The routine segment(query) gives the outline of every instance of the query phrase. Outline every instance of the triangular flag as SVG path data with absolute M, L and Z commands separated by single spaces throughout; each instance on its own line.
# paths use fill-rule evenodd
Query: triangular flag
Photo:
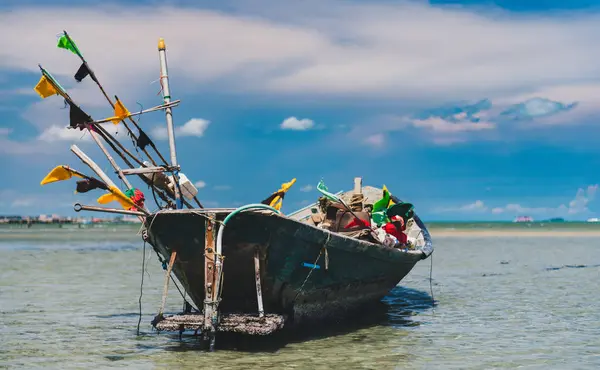
M 53 95 L 58 95 L 58 92 L 54 85 L 51 82 L 46 76 L 42 75 L 38 83 L 35 87 L 34 89 L 41 97 L 45 99 L 46 98 Z
M 385 185 L 383 185 L 383 191 L 388 193 L 390 197 L 389 204 L 388 202 L 387 208 L 391 207 L 392 205 L 396 204 L 396 203 L 393 198 L 394 198 Z
M 86 63 L 82 63 L 82 64 L 74 76 L 75 80 L 79 82 L 80 82 L 86 77 L 90 74 L 90 70 L 88 68 Z
M 70 127 L 76 128 L 79 127 L 83 131 L 83 124 L 86 123 L 93 122 L 92 118 L 80 108 L 76 105 L 70 102 L 67 103 L 70 105 Z
M 268 197 L 269 198 L 264 199 L 261 203 L 266 205 L 273 206 L 279 199 L 283 197 L 284 193 L 282 192 L 276 192 L 272 194 Z
M 148 137 L 144 131 L 140 129 L 139 132 L 138 138 L 137 139 L 136 144 L 140 149 L 144 150 L 146 146 L 152 143 L 151 139 Z
M 383 210 L 387 210 L 388 207 L 391 200 L 390 198 L 390 194 L 384 184 L 383 189 L 383 197 L 379 200 L 373 204 L 373 212 L 378 212 Z
M 69 50 L 78 56 L 81 55 L 78 49 L 73 40 L 68 37 L 64 34 L 59 38 L 58 42 L 57 47 L 62 48 Z
M 109 193 L 103 195 L 97 199 L 98 203 L 102 204 L 106 204 L 115 201 L 119 202 L 124 209 L 129 209 L 135 206 L 132 200 L 127 197 L 121 190 L 115 187 L 109 187 Z
M 116 125 L 121 121 L 126 118 L 130 116 L 131 114 L 123 104 L 118 98 L 115 104 L 115 111 L 114 109 L 115 116 L 111 121 Z
M 323 180 L 321 179 L 317 186 L 317 190 L 322 193 L 325 197 L 333 201 L 343 203 L 340 198 L 333 194 L 329 192 L 327 186 L 325 185 Z
M 85 193 L 91 190 L 96 189 L 101 189 L 108 190 L 108 186 L 103 182 L 95 178 L 91 177 L 91 178 L 78 181 L 77 182 L 76 192 L 79 193 Z
M 286 193 L 296 181 L 296 177 L 289 182 L 282 184 L 280 189 L 272 194 L 267 198 L 260 203 L 268 205 L 280 211 L 282 205 L 282 201 Z
M 83 177 L 77 173 L 76 173 L 71 170 L 66 166 L 57 166 L 41 181 L 40 185 L 43 185 L 59 181 L 68 180 L 74 175 L 78 177 Z

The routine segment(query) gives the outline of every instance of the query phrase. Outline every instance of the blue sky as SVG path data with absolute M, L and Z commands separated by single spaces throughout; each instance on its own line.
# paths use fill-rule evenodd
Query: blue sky
M 6 174 L 0 188 L 0 214 L 73 214 L 72 205 L 78 201 L 92 205 L 99 194 L 74 194 L 74 180 L 40 187 L 39 182 L 55 165 L 67 164 L 90 173 L 68 149 L 75 143 L 109 172 L 109 165 L 88 136 L 67 129 L 68 113 L 58 96 L 41 100 L 32 89 L 39 79 L 38 62 L 58 78 L 78 104 L 97 119 L 113 114 L 91 79 L 76 84 L 72 76 L 80 65 L 77 56 L 56 47 L 56 35 L 64 28 L 71 34 L 110 95 L 118 94 L 131 111 L 159 104 L 157 38 L 166 38 L 172 94 L 183 103 L 174 110 L 178 158 L 185 174 L 200 185 L 199 199 L 208 206 L 233 206 L 259 201 L 295 176 L 298 180 L 284 201 L 284 212 L 290 212 L 319 197 L 314 188 L 322 177 L 331 190 L 351 189 L 354 176 L 362 176 L 366 185 L 386 185 L 396 195 L 415 204 L 418 213 L 427 220 L 511 220 L 518 215 L 529 215 L 537 219 L 556 217 L 582 220 L 600 215 L 600 202 L 595 199 L 599 181 L 600 152 L 597 119 L 600 112 L 600 52 L 595 38 L 600 29 L 600 1 L 308 1 L 284 4 L 270 0 L 209 2 L 173 1 L 79 2 L 75 8 L 66 1 L 7 1 L 0 4 L 0 30 L 5 36 L 0 56 L 0 157 Z M 142 116 L 140 124 L 167 154 L 167 144 L 162 135 L 164 115 L 160 111 Z M 124 128 L 110 125 L 108 130 L 125 139 Z M 148 195 L 145 184 L 135 183 Z

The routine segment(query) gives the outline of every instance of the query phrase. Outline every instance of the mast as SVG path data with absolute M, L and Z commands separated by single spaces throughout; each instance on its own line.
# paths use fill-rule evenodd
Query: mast
M 173 172 L 174 191 L 175 195 L 177 209 L 182 208 L 181 191 L 180 193 L 178 174 L 176 152 L 172 112 L 172 108 L 168 107 L 165 110 L 170 153 L 171 166 L 174 167 Z M 163 38 L 159 38 L 158 47 L 160 66 L 160 82 L 162 90 L 164 103 L 168 104 L 171 100 L 168 77 L 166 53 L 166 46 Z

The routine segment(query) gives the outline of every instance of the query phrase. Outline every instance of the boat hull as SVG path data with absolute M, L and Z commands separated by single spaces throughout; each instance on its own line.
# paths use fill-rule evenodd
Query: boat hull
M 238 214 L 228 222 L 223 238 L 223 282 L 219 311 L 223 313 L 258 312 L 258 303 L 256 291 L 254 256 L 258 250 L 262 291 L 265 312 L 285 315 L 290 323 L 297 324 L 303 322 L 343 317 L 352 314 L 366 305 L 380 300 L 409 273 L 416 263 L 428 255 L 419 251 L 394 249 L 329 232 L 295 220 L 265 212 L 247 212 Z M 196 210 L 163 211 L 146 219 L 147 240 L 152 245 L 163 261 L 168 260 L 172 251 L 178 251 L 173 271 L 198 309 L 203 307 L 205 289 L 204 276 L 205 227 L 206 214 Z M 221 221 L 229 212 L 222 211 L 213 215 Z

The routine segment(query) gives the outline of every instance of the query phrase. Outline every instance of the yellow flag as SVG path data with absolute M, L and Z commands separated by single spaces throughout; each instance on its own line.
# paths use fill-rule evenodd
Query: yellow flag
M 47 78 L 47 77 L 43 75 L 34 89 L 41 97 L 42 98 L 46 98 L 53 95 L 57 95 L 58 93 L 57 89 L 54 86 Z
M 280 190 L 284 192 L 287 192 L 296 181 L 296 178 L 293 178 L 290 182 L 282 184 L 282 186 Z
M 269 203 L 269 205 L 278 210 L 282 209 L 281 208 L 283 199 L 282 200 L 282 195 L 286 193 L 296 181 L 296 177 L 290 181 L 290 182 L 282 184 L 280 189 L 274 193 L 272 194 L 277 194 Z
M 131 114 L 123 104 L 120 100 L 117 100 L 115 104 L 115 108 L 114 112 L 115 116 L 111 121 L 116 125 L 121 121 L 126 118 L 130 116 Z
M 115 201 L 119 202 L 124 209 L 129 209 L 135 206 L 132 200 L 125 195 L 121 190 L 115 187 L 109 187 L 110 193 L 105 194 L 101 196 L 97 199 L 98 203 L 102 204 L 106 204 Z
M 73 172 L 66 166 L 57 166 L 41 181 L 40 185 L 44 185 L 50 183 L 70 179 L 74 175 L 78 177 L 82 177 L 78 174 Z
M 396 203 L 390 198 L 388 204 L 386 208 L 388 208 Z M 383 185 L 383 191 L 384 193 L 388 193 L 391 197 L 391 194 L 385 185 Z

